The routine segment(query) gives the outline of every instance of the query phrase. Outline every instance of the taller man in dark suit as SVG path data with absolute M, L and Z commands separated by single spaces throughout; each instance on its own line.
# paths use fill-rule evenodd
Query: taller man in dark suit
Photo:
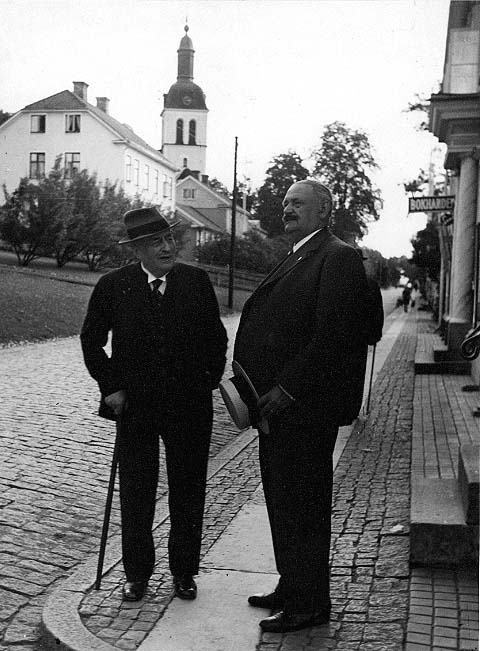
M 171 528 L 169 538 L 169 560 L 176 596 L 185 599 L 194 599 L 196 595 L 194 575 L 198 573 L 209 447 L 212 427 L 212 390 L 218 385 L 224 369 L 227 340 L 214 291 L 207 275 L 203 270 L 175 262 L 176 246 L 170 225 L 156 208 L 144 208 L 127 212 L 124 220 L 129 239 L 122 241 L 131 245 L 139 262 L 108 273 L 100 279 L 92 294 L 81 335 L 81 340 L 86 366 L 99 385 L 104 405 L 118 417 L 123 411 L 119 456 L 119 466 L 123 559 L 126 577 L 123 593 L 124 600 L 135 601 L 142 597 L 154 567 L 154 548 L 152 532 L 159 467 L 159 436 L 164 442 L 168 480 Z M 110 358 L 104 350 L 110 331 L 112 335 L 112 350 Z
M 332 198 L 329 190 L 318 182 L 306 180 L 291 185 L 284 199 L 283 227 L 294 243 L 293 252 L 271 272 L 245 304 L 236 338 L 234 356 L 251 379 L 259 395 L 260 417 L 267 417 L 270 432 L 259 432 L 261 470 L 279 580 L 274 593 L 250 596 L 249 603 L 254 606 L 268 608 L 278 612 L 260 622 L 262 630 L 275 632 L 296 630 L 329 622 L 331 605 L 329 591 L 329 552 L 331 531 L 332 455 L 339 426 L 351 423 L 358 414 L 362 398 L 367 351 L 365 320 L 367 281 L 362 262 L 355 250 L 330 233 L 328 226 L 332 209 Z

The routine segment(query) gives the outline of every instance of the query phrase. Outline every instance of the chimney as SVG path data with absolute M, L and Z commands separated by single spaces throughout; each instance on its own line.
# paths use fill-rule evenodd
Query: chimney
M 88 84 L 84 82 L 80 81 L 74 81 L 73 84 L 73 90 L 74 94 L 75 94 L 85 101 L 87 101 L 87 92 Z
M 202 174 L 201 177 L 202 183 L 206 185 L 208 185 L 209 176 L 206 174 Z
M 97 104 L 97 108 L 101 110 L 107 114 L 109 113 L 109 102 L 110 102 L 109 98 L 105 97 L 98 97 L 96 98 Z

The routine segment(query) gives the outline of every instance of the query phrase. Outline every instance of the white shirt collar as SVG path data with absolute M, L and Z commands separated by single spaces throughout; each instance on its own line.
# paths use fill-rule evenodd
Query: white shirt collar
M 147 274 L 147 280 L 149 284 L 156 280 L 157 276 L 153 275 L 141 262 L 141 267 L 143 271 Z M 160 277 L 157 277 L 160 279 L 165 283 L 166 283 L 168 273 Z M 162 287 L 163 289 L 163 284 Z
M 322 229 L 321 228 L 314 231 L 305 237 L 295 244 L 294 244 L 292 248 L 292 252 L 295 252 L 302 246 Z

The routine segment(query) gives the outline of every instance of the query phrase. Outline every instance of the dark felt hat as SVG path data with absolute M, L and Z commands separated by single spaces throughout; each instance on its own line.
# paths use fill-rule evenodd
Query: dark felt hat
M 128 237 L 128 239 L 121 240 L 118 244 L 126 244 L 154 235 L 167 231 L 180 223 L 180 220 L 169 222 L 158 207 L 153 207 L 134 209 L 125 213 L 124 218 L 124 222 Z

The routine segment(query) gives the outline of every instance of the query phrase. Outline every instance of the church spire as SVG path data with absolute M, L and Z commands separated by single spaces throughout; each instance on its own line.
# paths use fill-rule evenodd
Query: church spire
M 178 68 L 177 81 L 193 81 L 193 73 L 194 51 L 192 41 L 188 35 L 189 28 L 187 23 L 184 28 L 186 34 L 181 38 L 179 49 L 177 50 L 178 56 Z

